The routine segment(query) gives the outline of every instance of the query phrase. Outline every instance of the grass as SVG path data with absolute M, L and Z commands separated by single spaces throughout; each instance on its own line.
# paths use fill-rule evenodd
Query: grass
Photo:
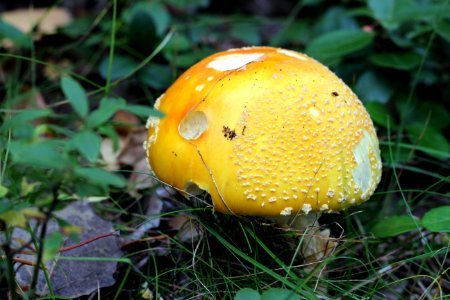
M 227 20 L 240 20 L 264 26 L 281 26 L 277 34 L 266 36 L 259 31 L 260 38 L 268 44 L 303 50 L 314 38 L 311 33 L 302 31 L 306 23 L 311 29 L 317 20 L 327 27 L 321 4 L 296 3 L 284 23 L 274 16 L 262 18 L 240 12 L 221 15 L 227 25 L 223 28 L 212 16 L 218 12 L 209 7 L 198 9 L 198 16 L 190 16 L 188 7 L 178 6 L 178 17 L 174 15 L 160 33 L 140 32 L 149 42 L 144 50 L 127 38 L 133 23 L 125 17 L 140 1 L 121 3 L 116 1 L 96 13 L 89 13 L 86 22 L 88 31 L 81 25 L 74 25 L 62 33 L 33 42 L 31 47 L 0 48 L 0 92 L 5 101 L 1 104 L 0 145 L 0 245 L 0 294 L 11 293 L 11 298 L 32 297 L 38 279 L 36 267 L 29 293 L 16 294 L 15 273 L 13 263 L 17 253 L 11 248 L 14 228 L 22 226 L 34 234 L 28 245 L 35 245 L 38 259 L 44 255 L 45 234 L 29 224 L 14 224 L 19 218 L 33 219 L 45 224 L 54 213 L 72 200 L 102 196 L 104 200 L 93 204 L 97 213 L 121 231 L 124 240 L 148 219 L 157 219 L 161 222 L 136 241 L 122 243 L 123 257 L 57 257 L 64 260 L 113 261 L 118 263 L 115 286 L 101 288 L 98 293 L 101 299 L 139 298 L 147 292 L 169 299 L 232 299 L 245 288 L 267 293 L 264 299 L 278 299 L 281 288 L 307 299 L 450 299 L 450 246 L 448 230 L 435 231 L 423 219 L 434 208 L 449 206 L 449 152 L 445 145 L 422 142 L 430 131 L 448 141 L 445 97 L 450 95 L 447 84 L 448 70 L 439 68 L 436 63 L 447 58 L 439 49 L 449 43 L 441 35 L 440 20 L 447 18 L 448 1 L 441 2 L 443 13 L 429 22 L 416 18 L 397 30 L 391 30 L 379 20 L 359 13 L 357 7 L 341 3 L 338 11 L 327 10 L 330 15 L 345 11 L 344 24 L 374 24 L 375 30 L 371 46 L 331 59 L 335 72 L 359 77 L 365 68 L 392 81 L 398 78 L 403 85 L 389 85 L 394 94 L 385 104 L 392 119 L 386 117 L 387 125 L 377 124 L 383 156 L 383 178 L 376 192 L 368 202 L 347 212 L 320 217 L 322 228 L 329 228 L 338 243 L 329 256 L 318 262 L 305 262 L 299 254 L 306 233 L 283 230 L 263 219 L 212 214 L 208 196 L 187 200 L 171 191 L 162 183 L 141 189 L 131 184 L 131 176 L 148 172 L 133 169 L 134 164 L 119 163 L 119 169 L 109 172 L 99 149 L 76 143 L 74 136 L 84 131 L 117 144 L 142 129 L 147 114 L 156 114 L 149 104 L 171 83 L 163 80 L 163 73 L 173 80 L 188 65 L 204 54 L 221 49 L 223 40 L 236 47 L 255 37 L 240 35 L 241 40 L 227 36 L 235 23 Z M 424 31 L 420 38 L 409 38 L 409 51 L 422 53 L 418 67 L 410 70 L 384 69 L 370 61 L 370 56 L 377 51 L 399 51 L 395 34 L 414 29 L 416 25 Z M 60 76 L 69 76 L 82 85 L 74 91 L 85 95 L 89 109 L 85 117 L 75 114 L 78 104 L 69 93 L 61 92 Z M 425 96 L 432 89 L 423 82 L 425 76 L 431 76 L 433 90 L 431 99 L 442 111 L 424 111 L 422 116 L 414 104 L 430 100 Z M 397 108 L 402 101 L 417 114 L 423 130 L 417 138 L 410 127 L 409 111 Z M 407 216 L 408 224 L 397 224 L 398 228 L 383 227 L 383 236 L 375 234 L 374 227 L 396 216 Z M 166 21 L 150 13 L 140 19 L 146 29 Z M 162 203 L 162 210 L 145 214 L 151 198 Z M 139 121 L 114 119 L 114 115 L 125 109 Z M 186 230 L 178 228 L 170 223 L 181 215 L 187 217 Z M 64 299 L 52 291 L 51 275 L 46 272 L 51 293 L 39 299 Z M 153 7 L 148 11 L 160 9 L 171 15 L 175 8 L 163 0 L 164 5 Z M 89 125 L 89 116 L 95 114 L 105 120 L 99 124 Z M 38 217 L 24 213 L 21 208 L 32 208 L 44 214 Z M 99 69 L 102 58 L 107 60 L 106 77 L 102 78 Z M 144 82 L 141 77 L 156 68 L 161 71 Z M 9 36 L 15 41 L 30 37 L 14 32 Z M 57 72 L 56 81 L 44 73 L 51 69 Z M 35 107 L 40 96 L 45 100 L 46 107 Z M 119 57 L 125 57 L 123 66 L 114 65 Z M 63 57 L 70 61 L 69 68 L 60 62 Z M 289 35 L 296 28 L 302 38 Z M 434 123 L 442 119 L 443 128 Z M 40 149 L 37 154 L 25 149 Z M 81 167 L 90 171 L 80 172 Z

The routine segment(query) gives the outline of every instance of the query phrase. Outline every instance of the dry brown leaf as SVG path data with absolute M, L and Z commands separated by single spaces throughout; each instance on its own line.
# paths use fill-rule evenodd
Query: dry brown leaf
M 169 219 L 167 224 L 173 229 L 178 230 L 176 237 L 178 240 L 185 243 L 198 241 L 203 235 L 203 230 L 197 224 L 193 218 L 185 215 L 179 215 Z
M 61 7 L 56 7 L 51 9 L 43 8 L 38 8 L 20 9 L 6 12 L 1 15 L 3 20 L 13 25 L 23 32 L 28 33 L 32 30 L 35 25 L 37 25 L 37 34 L 36 38 L 43 34 L 54 34 L 58 28 L 71 22 L 72 18 L 68 11 Z
M 143 144 L 147 136 L 147 131 L 143 126 L 139 126 L 140 122 L 136 116 L 126 111 L 119 111 L 113 116 L 112 120 L 119 123 L 115 127 L 119 137 L 119 146 L 116 152 L 114 148 L 113 141 L 107 137 L 102 141 L 101 148 L 101 155 L 105 163 L 108 170 L 118 170 L 125 166 L 133 166 L 133 172 L 129 178 L 130 194 L 135 197 L 139 196 L 138 190 L 148 188 L 154 186 L 154 181 L 149 174 L 149 170 L 146 160 L 146 153 L 143 148 Z
M 59 80 L 65 73 L 66 72 L 61 71 L 61 68 L 68 69 L 72 67 L 72 62 L 67 59 L 62 59 L 58 61 L 55 61 L 51 59 L 46 62 L 49 64 L 46 64 L 43 72 L 45 77 L 50 80 L 55 81 Z

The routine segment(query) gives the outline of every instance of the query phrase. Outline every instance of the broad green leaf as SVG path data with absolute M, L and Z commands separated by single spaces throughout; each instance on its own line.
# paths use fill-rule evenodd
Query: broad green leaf
M 129 75 L 137 68 L 138 64 L 135 60 L 127 56 L 115 55 L 112 62 L 111 71 L 111 80 L 115 80 L 123 78 Z M 108 74 L 109 62 L 109 58 L 105 57 L 100 63 L 99 68 L 100 75 L 105 79 L 107 78 Z
M 286 289 L 276 288 L 273 288 L 269 289 L 262 293 L 261 300 L 300 300 L 300 296 L 292 291 Z
M 450 145 L 448 141 L 445 136 L 431 126 L 425 127 L 423 123 L 415 122 L 410 124 L 407 124 L 406 129 L 411 139 L 413 144 L 436 151 L 429 151 L 423 150 L 425 153 L 438 159 L 446 159 L 448 154 L 450 150 Z M 444 154 L 443 156 L 438 152 L 443 152 Z
M 96 184 L 102 186 L 106 186 L 110 185 L 118 187 L 124 187 L 126 184 L 126 182 L 122 176 L 115 174 L 109 172 L 101 169 L 95 168 L 89 168 L 77 167 L 74 171 L 76 175 L 87 180 L 91 183 Z
M 10 226 L 16 226 L 24 228 L 26 228 L 27 224 L 27 221 L 31 218 L 35 217 L 36 218 L 45 218 L 45 214 L 44 214 L 36 209 L 28 207 L 22 208 L 14 207 L 13 209 L 0 213 L 0 220 L 2 220 L 8 224 Z
M 414 115 L 412 120 L 423 123 L 429 123 L 429 125 L 437 130 L 443 130 L 450 125 L 450 113 L 445 107 L 446 104 L 442 103 L 435 102 L 429 101 L 425 101 L 420 103 L 417 109 L 415 110 Z
M 409 6 L 414 4 L 409 0 L 368 0 L 367 5 L 371 9 L 374 16 L 377 20 L 381 21 L 384 27 L 391 29 L 398 27 L 400 20 L 397 19 L 398 10 L 401 9 L 400 6 Z
M 261 37 L 260 30 L 261 26 L 255 22 L 235 22 L 232 26 L 230 34 L 231 36 L 240 40 L 244 42 L 245 44 L 250 45 L 260 45 L 261 43 Z
M 54 258 L 63 244 L 63 237 L 61 233 L 59 232 L 53 232 L 53 233 L 45 237 L 44 245 L 43 258 L 42 258 L 44 262 L 45 262 Z
M 0 185 L 0 198 L 2 198 L 6 196 L 9 190 L 8 188 L 2 185 Z
M 348 10 L 342 6 L 330 6 L 325 13 L 323 13 L 318 21 L 314 22 L 314 32 L 319 33 L 329 32 L 334 30 L 341 29 L 353 29 L 355 30 L 359 28 L 359 25 L 355 18 L 350 15 Z
M 90 16 L 88 15 L 84 16 L 77 16 L 77 18 L 73 19 L 70 23 L 64 26 L 59 29 L 62 33 L 74 39 L 78 38 L 81 36 L 86 34 L 90 29 L 92 25 L 92 20 Z
M 384 219 L 379 221 L 372 229 L 372 233 L 377 237 L 383 238 L 396 236 L 407 232 L 415 230 L 417 228 L 415 223 L 413 219 L 409 216 L 404 215 L 402 216 L 395 216 Z M 416 219 L 416 222 L 420 225 L 420 221 Z
M 387 128 L 389 125 L 391 129 L 396 127 L 396 125 L 395 120 L 392 118 L 389 110 L 387 106 L 382 104 L 378 102 L 370 102 L 366 104 L 365 105 L 365 106 L 374 122 L 377 124 Z
M 93 128 L 97 127 L 104 123 L 108 120 L 118 111 L 122 109 L 126 106 L 126 100 L 119 98 L 103 98 L 100 103 L 99 107 L 95 110 L 87 117 L 86 124 L 88 127 Z
M 61 82 L 61 86 L 65 96 L 67 98 L 77 114 L 84 119 L 87 115 L 88 111 L 88 102 L 85 91 L 81 85 L 75 80 L 69 77 L 62 77 Z
M 14 163 L 26 164 L 32 167 L 55 169 L 59 169 L 64 168 L 67 164 L 67 160 L 62 154 L 63 143 L 61 141 L 53 140 L 44 140 L 39 142 L 29 143 L 22 141 L 13 141 L 10 143 L 10 147 Z
M 157 42 L 158 39 L 157 34 L 156 23 L 151 14 L 145 10 L 141 9 L 133 11 L 132 15 L 131 20 L 128 25 L 128 31 L 127 36 L 129 45 L 135 50 L 133 51 L 139 51 L 146 54 L 150 52 L 152 48 Z M 139 6 L 144 6 L 142 5 L 136 5 Z
M 450 42 L 450 21 L 446 20 L 440 20 L 437 24 L 436 28 L 436 32 L 443 38 L 448 42 Z
M 22 212 L 21 210 L 10 210 L 0 214 L 0 220 L 4 221 L 7 225 L 15 227 L 16 226 L 20 227 L 25 228 L 27 224 L 27 220 L 25 216 Z
M 427 229 L 432 232 L 450 232 L 450 206 L 443 206 L 441 207 L 433 208 L 424 215 L 422 221 L 423 226 Z
M 192 43 L 190 39 L 185 35 L 178 31 L 177 30 L 171 39 L 163 49 L 163 53 L 167 54 L 171 54 L 176 53 L 182 51 L 186 51 L 192 48 Z
M 0 40 L 3 39 L 8 39 L 12 41 L 16 46 L 26 48 L 30 48 L 32 44 L 32 39 L 27 35 L 14 26 L 0 19 Z
M 370 57 L 370 61 L 374 64 L 379 66 L 396 69 L 401 70 L 410 70 L 416 68 L 420 64 L 421 58 L 419 55 L 411 52 L 405 53 L 385 53 L 375 54 Z
M 147 106 L 139 105 L 128 105 L 123 109 L 130 112 L 136 115 L 145 118 L 149 118 L 147 117 L 152 116 L 160 118 L 164 117 L 164 113 L 160 111 L 151 108 Z
M 440 16 L 447 16 L 450 12 L 450 7 L 444 3 L 440 4 L 430 4 L 426 2 L 422 4 L 418 4 L 417 1 L 407 0 L 368 0 L 368 6 L 372 11 L 375 18 L 381 22 L 384 27 L 390 30 L 396 29 L 401 24 L 407 21 L 420 20 L 432 20 Z
M 165 89 L 169 86 L 172 81 L 172 72 L 169 66 L 160 64 L 150 63 L 139 71 L 138 75 L 138 79 L 145 84 L 157 90 L 161 90 Z
M 372 71 L 367 71 L 359 77 L 355 87 L 355 91 L 359 98 L 365 102 L 374 102 L 385 103 L 389 100 L 393 93 L 393 90 L 387 81 L 381 76 Z
M 255 290 L 250 288 L 242 288 L 244 289 L 240 289 L 236 294 L 234 298 L 234 300 L 259 300 L 261 299 L 261 295 Z
M 152 24 L 152 26 L 146 22 L 144 24 L 154 27 L 155 33 L 159 36 L 163 35 L 166 32 L 170 25 L 170 15 L 164 5 L 157 1 L 153 1 L 151 2 L 140 2 L 133 6 L 131 10 L 124 15 L 124 17 L 129 26 L 138 29 L 140 29 L 136 27 L 131 25 L 136 19 L 141 17 L 145 15 L 149 17 Z
M 75 148 L 91 163 L 95 163 L 99 156 L 100 152 L 101 138 L 94 132 L 90 130 L 83 130 L 85 131 L 78 132 L 71 140 Z
M 42 184 L 42 182 L 38 181 L 31 181 L 33 182 L 28 181 L 26 177 L 23 177 L 21 181 L 20 188 L 20 196 L 22 197 L 26 197 L 37 190 L 37 188 L 41 186 Z
M 362 49 L 372 43 L 374 36 L 372 33 L 360 30 L 351 30 L 338 30 L 329 32 L 319 36 L 310 43 L 306 49 L 306 53 L 322 62 L 335 59 Z
M 51 115 L 52 111 L 50 110 L 46 110 L 42 109 L 40 110 L 25 110 L 21 111 L 18 113 L 11 116 L 10 118 L 6 117 L 5 119 L 6 119 L 1 127 L 1 131 L 5 132 L 8 130 L 15 130 L 21 126 L 34 120 L 40 118 L 46 117 L 50 115 Z

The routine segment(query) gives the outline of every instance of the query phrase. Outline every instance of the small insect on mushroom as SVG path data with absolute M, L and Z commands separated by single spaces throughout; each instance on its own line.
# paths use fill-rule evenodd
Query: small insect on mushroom
M 339 211 L 367 200 L 372 195 L 381 178 L 381 163 L 378 139 L 369 115 L 356 95 L 333 73 L 325 66 L 304 54 L 293 51 L 268 47 L 249 47 L 216 53 L 204 59 L 187 70 L 160 98 L 156 108 L 164 112 L 165 117 L 157 122 L 149 122 L 149 135 L 146 143 L 149 166 L 157 177 L 168 184 L 182 190 L 190 183 L 211 194 L 215 211 L 240 215 L 275 217 L 279 222 L 307 226 L 318 218 L 313 214 Z M 309 222 L 298 221 L 302 217 Z

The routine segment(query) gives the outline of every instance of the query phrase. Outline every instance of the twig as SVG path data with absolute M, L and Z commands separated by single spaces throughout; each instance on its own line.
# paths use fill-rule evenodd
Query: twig
M 120 234 L 117 232 L 109 232 L 111 233 L 106 233 L 92 238 L 76 244 L 69 246 L 61 248 L 57 251 L 60 253 L 74 249 L 90 243 L 96 240 L 107 237 L 112 236 L 117 236 Z

